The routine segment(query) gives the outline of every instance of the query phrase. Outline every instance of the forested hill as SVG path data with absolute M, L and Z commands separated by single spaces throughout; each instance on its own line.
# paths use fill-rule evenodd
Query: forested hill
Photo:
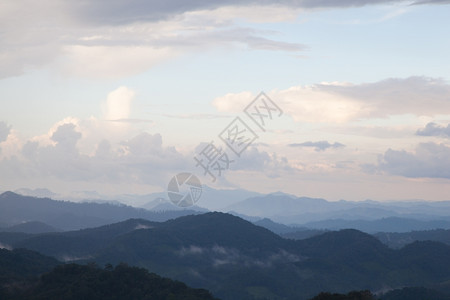
M 11 251 L 4 249 L 0 249 L 0 300 L 17 300 L 21 299 L 34 300 L 77 300 L 81 299 L 112 300 L 134 300 L 138 299 L 159 300 L 179 300 L 216 300 L 207 290 L 189 288 L 184 283 L 161 277 L 144 269 L 120 264 L 115 267 L 108 265 L 103 269 L 98 267 L 94 264 L 84 265 L 70 264 L 64 265 L 51 258 L 39 254 L 35 252 L 23 249 Z

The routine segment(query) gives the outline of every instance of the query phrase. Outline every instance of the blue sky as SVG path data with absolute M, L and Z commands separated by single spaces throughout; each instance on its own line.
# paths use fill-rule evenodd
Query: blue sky
M 14 190 L 20 188 L 47 188 L 61 195 L 68 195 L 75 191 L 95 191 L 107 195 L 163 191 L 172 176 L 183 171 L 196 173 L 202 182 L 216 188 L 240 188 L 263 192 L 281 191 L 302 196 L 323 197 L 332 200 L 382 200 L 405 199 L 447 200 L 450 193 L 450 83 L 450 40 L 449 1 L 363 1 L 297 1 L 255 2 L 249 1 L 211 3 L 207 1 L 166 1 L 164 5 L 156 1 L 137 1 L 132 4 L 119 0 L 76 3 L 48 0 L 38 4 L 31 1 L 3 1 L 0 9 L 0 190 Z M 266 132 L 256 131 L 259 137 L 215 183 L 195 165 L 193 158 L 210 141 L 224 147 L 217 135 L 237 116 L 244 118 L 243 108 L 263 90 L 283 111 L 283 116 L 272 121 Z

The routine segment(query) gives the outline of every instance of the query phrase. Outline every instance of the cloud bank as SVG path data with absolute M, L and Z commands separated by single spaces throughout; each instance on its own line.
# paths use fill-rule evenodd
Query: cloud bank
M 391 78 L 376 82 L 359 84 L 341 83 L 322 83 L 309 86 L 294 86 L 284 90 L 271 91 L 266 94 L 283 109 L 284 113 L 290 115 L 295 121 L 317 123 L 343 123 L 365 119 L 386 118 L 391 116 L 411 114 L 417 116 L 434 116 L 450 110 L 450 84 L 441 79 L 415 76 L 406 78 Z M 240 112 L 249 101 L 253 100 L 256 95 L 245 91 L 216 98 L 211 104 L 220 112 Z
M 430 143 L 420 143 L 414 151 L 398 150 L 389 149 L 380 157 L 379 162 L 376 166 L 372 166 L 372 171 L 375 170 L 390 174 L 412 178 L 450 178 L 450 147 L 444 144 Z
M 20 2 L 14 1 L 3 1 L 0 5 L 0 26 L 3 30 L 0 48 L 0 78 L 22 75 L 26 71 L 49 65 L 66 74 L 85 77 L 118 78 L 142 73 L 158 64 L 187 53 L 202 52 L 212 48 L 236 47 L 272 51 L 284 51 L 294 53 L 305 50 L 307 46 L 299 43 L 273 39 L 276 32 L 256 30 L 250 26 L 242 26 L 235 20 L 242 19 L 251 23 L 293 21 L 303 10 L 343 8 L 385 4 L 448 4 L 448 1 L 356 0 L 335 1 L 331 0 L 317 1 L 313 0 L 259 1 L 208 1 L 204 0 L 188 1 L 128 1 L 122 0 L 104 1 L 67 1 L 53 0 L 39 1 L 25 0 Z

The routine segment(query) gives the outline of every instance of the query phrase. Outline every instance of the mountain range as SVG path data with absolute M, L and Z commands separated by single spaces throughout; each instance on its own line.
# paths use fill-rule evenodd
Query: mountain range
M 21 188 L 14 191 L 17 194 L 34 197 L 58 199 L 74 202 L 85 202 L 110 203 L 124 203 L 136 207 L 144 208 L 150 210 L 161 210 L 154 207 L 160 204 L 167 204 L 166 208 L 176 209 L 177 207 L 170 202 L 166 191 L 147 194 L 119 194 L 114 196 L 101 194 L 95 191 L 78 191 L 63 195 L 56 193 L 44 188 L 31 189 L 27 188 Z M 255 192 L 242 189 L 215 189 L 203 184 L 202 193 L 197 208 L 202 211 L 210 210 L 211 211 L 223 211 L 225 207 L 244 200 L 250 197 L 262 196 L 262 194 Z
M 261 195 L 243 190 L 216 190 L 205 186 L 201 205 L 211 202 L 210 207 L 219 207 L 221 203 L 234 203 L 218 210 L 227 212 L 253 222 L 259 222 L 265 219 L 269 219 L 285 226 L 284 232 L 275 231 L 279 233 L 292 232 L 307 228 L 318 231 L 352 228 L 373 234 L 379 232 L 403 232 L 439 229 L 450 229 L 450 201 L 433 202 L 419 201 L 399 202 L 376 202 L 371 200 L 356 202 L 344 201 L 332 202 L 317 198 L 298 197 L 291 195 L 280 193 Z M 9 227 L 35 221 L 44 223 L 58 230 L 71 230 L 99 226 L 132 218 L 140 218 L 158 221 L 162 221 L 185 215 L 208 212 L 209 210 L 200 206 L 195 206 L 187 208 L 179 208 L 163 197 L 163 193 L 147 195 L 144 199 L 154 199 L 143 204 L 144 208 L 134 207 L 126 205 L 114 200 L 90 202 L 81 202 L 55 201 L 48 198 L 41 198 L 25 196 L 10 192 L 6 192 L 0 195 L 0 227 Z M 38 190 L 40 194 L 52 192 Z M 246 195 L 251 197 L 242 200 Z
M 286 194 L 278 193 L 248 198 L 225 208 L 225 211 L 232 211 L 249 216 L 268 218 L 279 223 L 301 225 L 313 222 L 332 219 L 353 220 L 364 220 L 369 221 L 392 217 L 421 220 L 450 220 L 450 201 L 441 201 L 437 202 L 425 201 L 398 201 L 380 202 L 369 200 L 353 202 L 344 200 L 333 202 L 318 198 L 298 197 Z
M 25 248 L 67 261 L 75 261 L 79 263 L 95 262 L 101 265 L 109 263 L 116 264 L 123 262 L 147 269 L 160 275 L 183 281 L 195 288 L 205 288 L 221 299 L 308 299 L 322 291 L 345 292 L 352 290 L 370 289 L 374 292 L 406 286 L 426 286 L 450 293 L 450 246 L 441 243 L 428 241 L 414 242 L 398 250 L 391 249 L 372 236 L 352 229 L 326 233 L 302 240 L 285 239 L 266 229 L 232 215 L 215 212 L 181 217 L 163 222 L 156 222 L 140 219 L 133 219 L 100 227 L 74 231 L 42 234 L 22 234 L 8 232 L 8 236 L 0 235 L 0 243 L 8 244 L 13 248 Z
M 23 223 L 32 222 L 39 222 L 44 223 L 56 229 L 65 230 L 72 230 L 99 226 L 121 221 L 132 218 L 142 218 L 157 221 L 163 221 L 185 215 L 195 214 L 199 212 L 189 209 L 153 212 L 142 208 L 137 208 L 121 204 L 86 202 L 79 203 L 64 201 L 56 201 L 49 198 L 40 198 L 28 196 L 24 196 L 11 192 L 5 192 L 0 195 L 0 223 L 5 227 L 17 226 Z

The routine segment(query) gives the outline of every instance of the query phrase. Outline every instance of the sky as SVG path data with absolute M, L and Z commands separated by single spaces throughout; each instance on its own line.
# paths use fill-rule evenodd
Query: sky
M 0 190 L 47 188 L 60 196 L 92 190 L 103 195 L 142 194 L 165 191 L 172 177 L 183 172 L 195 174 L 203 184 L 218 189 L 243 189 L 265 193 L 280 191 L 300 196 L 319 197 L 334 201 L 342 199 L 354 201 L 369 199 L 384 201 L 405 199 L 450 200 L 450 7 L 448 0 L 401 1 L 397 0 L 323 0 L 207 1 L 203 0 L 133 1 L 115 0 L 109 1 L 7 0 L 0 3 Z

